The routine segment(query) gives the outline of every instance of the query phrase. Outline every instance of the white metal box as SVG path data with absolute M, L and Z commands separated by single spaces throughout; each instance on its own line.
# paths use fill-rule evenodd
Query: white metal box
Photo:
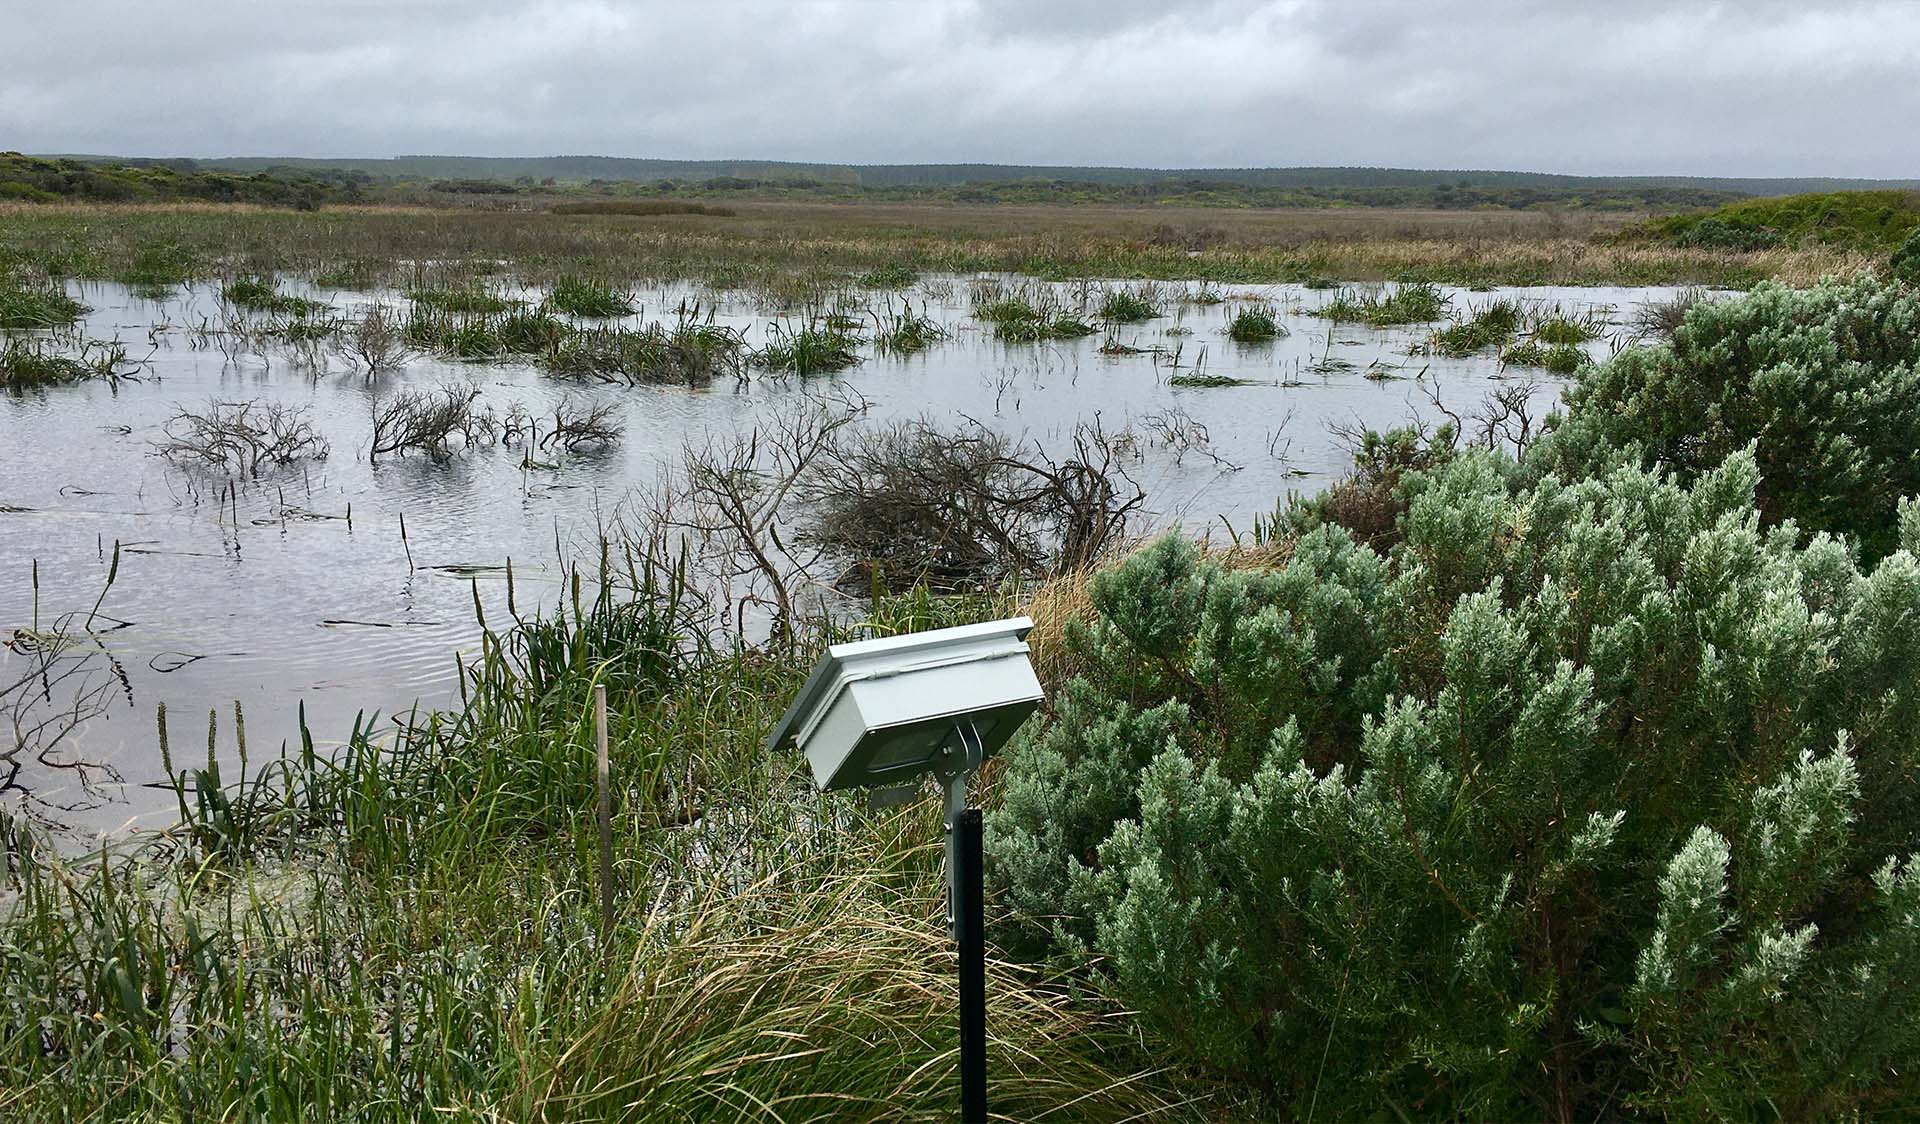
M 960 748 L 956 733 L 965 722 L 978 734 L 982 758 L 998 750 L 1044 698 L 1024 639 L 1033 624 L 1025 617 L 832 646 L 824 655 L 769 738 L 770 751 L 796 744 L 806 755 L 820 789 L 900 785 L 934 770 L 945 754 Z

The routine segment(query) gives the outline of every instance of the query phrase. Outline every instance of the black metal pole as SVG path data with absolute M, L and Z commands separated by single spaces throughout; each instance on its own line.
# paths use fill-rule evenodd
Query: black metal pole
M 980 809 L 968 808 L 958 818 L 957 868 L 953 882 L 959 963 L 961 1124 L 988 1124 L 987 1094 L 982 819 Z

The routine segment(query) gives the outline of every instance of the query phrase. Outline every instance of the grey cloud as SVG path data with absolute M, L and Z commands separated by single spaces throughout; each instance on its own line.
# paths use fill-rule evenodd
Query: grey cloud
M 13 38 L 0 79 L 0 147 L 151 155 L 460 153 L 752 157 L 869 162 L 969 161 L 1181 165 L 1367 164 L 1715 174 L 1920 175 L 1912 133 L 1920 106 L 1920 5 L 1900 2 L 1818 4 L 1495 3 L 1448 5 L 1302 0 L 1074 0 L 1050 5 L 1001 0 L 805 3 L 634 3 L 520 0 L 284 3 L 85 0 L 8 12 L 23 0 L 0 0 L 0 24 Z

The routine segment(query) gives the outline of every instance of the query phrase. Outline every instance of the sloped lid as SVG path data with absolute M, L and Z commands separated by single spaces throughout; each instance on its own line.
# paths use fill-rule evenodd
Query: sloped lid
M 1031 618 L 1020 617 L 829 646 L 764 744 L 769 752 L 796 744 L 827 711 L 850 682 L 1026 652 L 1024 640 L 1032 627 Z M 995 639 L 1009 641 L 1017 647 L 994 644 Z

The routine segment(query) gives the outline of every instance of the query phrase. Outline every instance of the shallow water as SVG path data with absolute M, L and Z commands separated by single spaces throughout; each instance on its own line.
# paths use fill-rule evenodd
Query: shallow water
M 195 348 L 187 326 L 220 318 L 216 291 L 201 287 L 154 302 L 107 284 L 85 287 L 87 336 L 123 340 L 132 359 L 148 358 L 138 382 L 92 383 L 0 398 L 0 636 L 35 619 L 45 623 L 95 602 L 119 542 L 120 568 L 96 624 L 121 669 L 108 712 L 71 736 L 63 752 L 114 766 L 122 781 L 85 794 L 66 771 L 30 766 L 20 775 L 47 814 L 89 830 L 161 821 L 173 807 L 155 747 L 155 704 L 166 703 L 176 745 L 204 745 L 206 712 L 219 708 L 225 747 L 234 700 L 243 704 L 255 757 L 293 736 L 299 703 L 319 741 L 345 738 L 356 712 L 446 706 L 455 692 L 455 652 L 476 643 L 469 566 L 490 609 L 505 607 L 497 567 L 512 559 L 521 612 L 558 594 L 563 556 L 589 558 L 596 522 L 633 489 L 646 487 L 688 438 L 741 431 L 823 381 L 758 378 L 704 388 L 563 385 L 525 364 L 472 365 L 416 358 L 382 388 L 476 378 L 496 410 L 518 401 L 536 415 L 564 397 L 617 403 L 626 434 L 613 449 L 527 470 L 517 449 L 482 448 L 438 462 L 416 455 L 367 463 L 372 390 L 339 359 L 317 377 L 280 353 L 229 360 L 218 348 Z M 931 278 L 907 296 L 954 330 L 953 338 L 911 358 L 870 357 L 835 379 L 871 401 L 871 418 L 970 418 L 1057 448 L 1084 418 L 1143 434 L 1141 461 L 1131 466 L 1157 522 L 1243 533 L 1289 491 L 1315 491 L 1348 465 L 1330 424 L 1355 422 L 1377 428 L 1435 415 L 1427 387 L 1462 414 L 1515 375 L 1539 377 L 1539 413 L 1558 397 L 1559 382 L 1543 372 L 1502 372 L 1491 353 L 1462 360 L 1411 354 L 1434 326 L 1379 329 L 1329 323 L 1308 313 L 1335 294 L 1286 286 L 1238 286 L 1230 294 L 1277 302 L 1291 335 L 1271 344 L 1238 346 L 1223 335 L 1232 303 L 1172 305 L 1168 316 L 1116 331 L 1119 341 L 1143 348 L 1180 348 L 1182 363 L 1256 384 L 1209 388 L 1170 387 L 1165 357 L 1100 355 L 1103 338 L 1007 346 L 969 316 L 967 278 Z M 229 492 L 224 477 L 173 466 L 153 453 L 162 426 L 178 407 L 203 408 L 210 401 L 265 399 L 305 406 L 332 455 Z M 1623 324 L 1637 303 L 1671 295 L 1671 289 L 1532 289 L 1450 293 L 1457 309 L 1504 296 L 1604 312 Z M 779 316 L 741 297 L 722 298 L 718 316 L 759 342 Z M 1198 423 L 1207 446 L 1178 452 L 1151 439 L 1156 420 Z M 640 319 L 670 319 L 679 301 L 713 295 L 671 288 L 641 292 Z M 345 312 L 376 297 L 328 290 L 315 294 Z M 0 686 L 21 672 L 23 657 L 0 648 Z M 1616 338 L 1602 337 L 1585 350 L 1604 356 Z

